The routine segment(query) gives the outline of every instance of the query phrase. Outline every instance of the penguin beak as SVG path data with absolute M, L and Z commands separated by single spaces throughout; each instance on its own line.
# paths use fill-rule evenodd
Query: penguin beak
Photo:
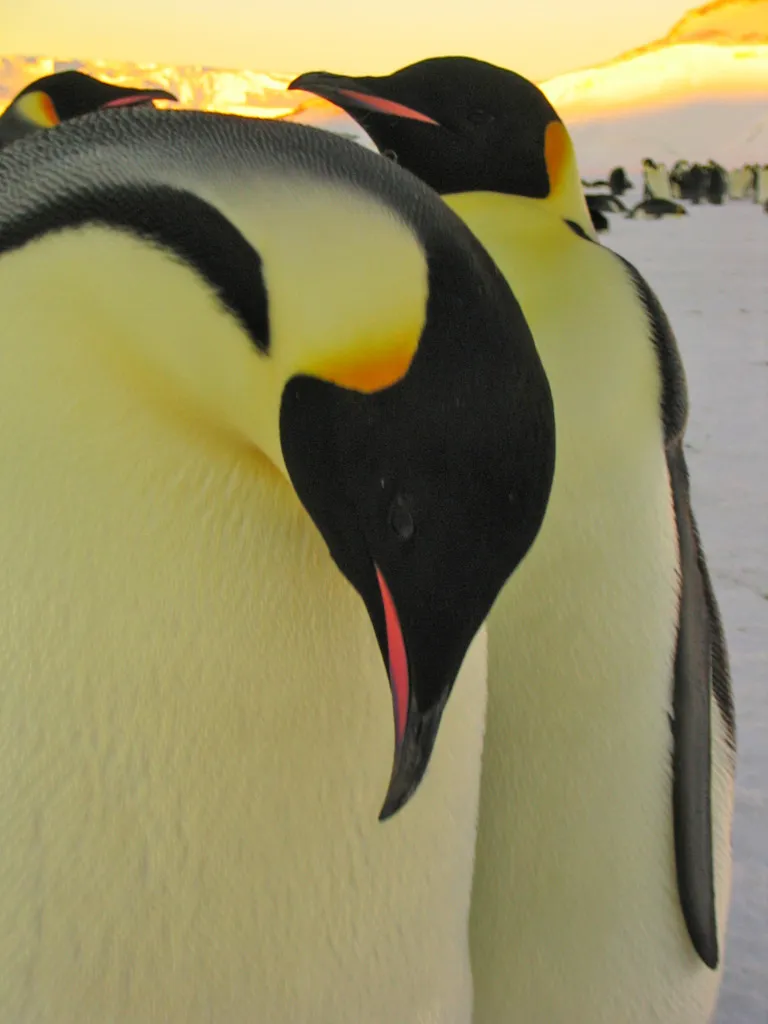
M 174 102 L 178 102 L 177 97 L 169 92 L 162 90 L 143 90 L 117 97 L 102 104 L 102 109 L 150 103 L 154 100 L 169 100 Z
M 408 119 L 439 126 L 439 122 L 420 112 L 395 101 L 374 95 L 353 79 L 321 72 L 311 72 L 300 75 L 287 86 L 287 90 L 299 90 L 308 92 L 327 100 L 344 109 L 350 106 L 382 114 Z
M 407 803 L 418 787 L 425 773 L 432 752 L 450 687 L 446 688 L 444 698 L 435 706 L 423 712 L 417 706 L 415 687 L 402 628 L 395 604 L 385 579 L 379 567 L 375 567 L 385 619 L 387 650 L 385 657 L 388 667 L 395 723 L 395 753 L 392 773 L 387 793 L 379 817 L 380 822 L 390 818 Z

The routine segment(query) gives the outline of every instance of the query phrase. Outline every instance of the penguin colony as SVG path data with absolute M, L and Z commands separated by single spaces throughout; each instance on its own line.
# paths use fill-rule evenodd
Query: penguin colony
M 697 206 L 705 202 L 714 205 L 722 205 L 728 200 L 751 200 L 756 204 L 764 203 L 768 194 L 768 165 L 747 165 L 729 172 L 721 165 L 711 160 L 706 164 L 691 164 L 683 160 L 677 161 L 669 171 L 663 163 L 658 165 L 647 157 L 643 162 L 643 199 L 629 210 L 619 197 L 633 187 L 623 168 L 614 168 L 608 180 L 582 181 L 589 210 L 597 231 L 609 230 L 609 223 L 605 213 L 621 212 L 631 219 L 657 219 L 684 216 L 688 214 L 684 201 Z
M 518 74 L 469 58 L 435 58 L 377 78 L 307 71 L 291 84 L 342 106 L 369 134 L 380 154 L 307 126 L 151 108 L 56 112 L 56 128 L 17 133 L 0 154 L 0 299 L 3 311 L 3 718 L 0 761 L 0 1020 L 39 1022 L 290 1021 L 296 1024 L 562 1024 L 705 1024 L 713 1015 L 722 972 L 730 889 L 735 730 L 726 643 L 691 504 L 683 444 L 688 405 L 685 377 L 671 325 L 639 271 L 598 241 L 593 217 L 618 210 L 629 182 L 621 168 L 608 179 L 616 203 L 587 204 L 568 131 L 540 90 Z

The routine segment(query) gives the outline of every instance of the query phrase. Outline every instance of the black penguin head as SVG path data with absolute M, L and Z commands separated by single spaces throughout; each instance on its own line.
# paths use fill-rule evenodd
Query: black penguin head
M 306 375 L 290 377 L 281 394 L 280 437 L 284 462 L 298 496 L 322 534 L 337 565 L 365 602 L 390 677 L 395 717 L 395 761 L 382 819 L 405 805 L 426 771 L 444 707 L 468 648 L 502 588 L 533 543 L 547 506 L 554 468 L 554 412 L 548 383 L 520 307 L 490 260 L 486 280 L 469 271 L 448 252 L 431 253 L 429 263 L 429 293 L 426 321 L 415 356 L 404 376 L 381 390 L 364 393 Z
M 31 83 L 13 99 L 11 106 L 18 104 L 24 97 L 38 96 L 42 103 L 40 109 L 50 120 L 50 126 L 104 108 L 149 103 L 156 99 L 176 101 L 176 97 L 169 92 L 159 89 L 142 89 L 112 85 L 75 70 L 69 70 L 45 76 Z
M 347 77 L 323 72 L 308 72 L 293 80 L 287 88 L 311 92 L 343 108 L 366 131 L 381 152 L 387 153 L 441 194 L 475 191 L 488 191 L 545 199 L 552 189 L 564 133 L 559 116 L 538 87 L 517 73 L 469 57 L 441 57 L 419 61 L 388 76 Z

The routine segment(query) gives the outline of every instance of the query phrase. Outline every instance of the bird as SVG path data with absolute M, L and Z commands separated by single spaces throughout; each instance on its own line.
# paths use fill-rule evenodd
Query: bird
M 585 197 L 588 207 L 591 212 L 595 210 L 602 212 L 627 212 L 627 208 L 621 199 L 616 195 L 609 193 L 585 193 Z
M 642 201 L 633 207 L 626 215 L 630 219 L 650 219 L 657 220 L 667 217 L 676 217 L 685 216 L 689 213 L 683 205 L 672 200 L 654 197 Z
M 644 193 L 644 199 L 658 198 L 667 200 L 671 200 L 671 184 L 669 172 L 663 163 L 658 164 L 650 158 L 645 158 L 642 163 L 643 169 Z
M 619 165 L 611 171 L 609 177 L 609 186 L 614 196 L 620 196 L 633 188 L 633 184 L 628 177 L 624 168 Z
M 0 775 L 0 1020 L 61 1024 L 85 1021 L 221 1021 L 470 1024 L 468 921 L 485 705 L 485 619 L 499 591 L 529 550 L 543 519 L 554 470 L 555 424 L 549 384 L 518 302 L 483 246 L 427 186 L 374 153 L 311 127 L 202 112 L 131 109 L 99 112 L 17 142 L 0 153 L 0 231 L 2 540 Z
M 588 201 L 588 207 L 592 223 L 597 232 L 607 232 L 609 229 L 609 220 L 602 210 L 594 207 Z
M 161 89 L 142 89 L 113 85 L 79 71 L 68 70 L 44 76 L 30 83 L 14 97 L 0 117 L 0 147 L 40 130 L 53 127 L 62 122 L 100 109 L 152 103 L 153 99 L 177 101 L 176 95 Z
M 596 240 L 588 225 L 573 145 L 556 111 L 535 85 L 514 72 L 464 56 L 421 60 L 390 75 L 354 77 L 316 71 L 301 74 L 288 87 L 316 93 L 357 117 L 378 148 L 395 150 L 399 165 L 421 177 L 463 218 L 506 276 L 530 327 L 553 394 L 557 432 L 555 477 L 543 525 L 526 559 L 501 592 L 488 620 L 488 704 L 470 932 L 474 987 L 474 1024 L 516 1019 L 532 1024 L 587 1020 L 592 1024 L 699 1024 L 712 1015 L 722 975 L 722 951 L 730 901 L 731 837 L 736 741 L 728 655 L 721 620 L 693 511 L 683 444 L 688 408 L 685 374 L 672 328 L 654 292 L 636 268 Z

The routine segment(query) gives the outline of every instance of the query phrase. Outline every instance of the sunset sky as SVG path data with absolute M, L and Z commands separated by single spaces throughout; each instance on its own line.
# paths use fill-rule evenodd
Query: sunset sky
M 184 0 L 41 0 L 0 0 L 1 53 L 184 63 L 292 73 L 313 67 L 350 72 L 384 73 L 425 56 L 460 52 L 509 66 L 538 80 L 615 57 L 621 52 L 661 37 L 692 4 L 690 0 L 646 0 L 634 4 L 605 0 L 395 0 L 374 3 L 349 0 Z

